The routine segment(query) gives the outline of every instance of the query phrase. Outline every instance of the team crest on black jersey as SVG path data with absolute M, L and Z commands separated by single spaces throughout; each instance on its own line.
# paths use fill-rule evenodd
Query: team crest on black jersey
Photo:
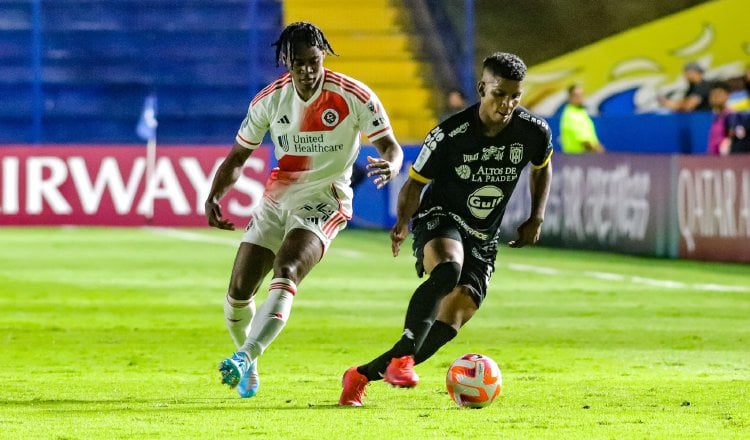
M 519 143 L 513 143 L 510 147 L 509 157 L 512 163 L 517 165 L 523 158 L 523 145 Z
M 337 111 L 333 109 L 326 109 L 322 114 L 322 122 L 325 126 L 329 127 L 333 127 L 337 125 L 339 121 L 339 115 Z

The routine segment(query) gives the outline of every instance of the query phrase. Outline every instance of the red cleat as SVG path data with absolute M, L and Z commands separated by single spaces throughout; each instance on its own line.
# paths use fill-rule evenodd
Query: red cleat
M 350 367 L 344 374 L 342 380 L 343 389 L 339 401 L 339 406 L 363 406 L 362 398 L 366 393 L 365 388 L 369 382 L 367 378 L 357 371 L 357 367 Z
M 384 381 L 394 386 L 411 388 L 416 386 L 420 380 L 414 369 L 414 357 L 410 355 L 397 358 L 393 358 L 390 363 L 385 372 Z

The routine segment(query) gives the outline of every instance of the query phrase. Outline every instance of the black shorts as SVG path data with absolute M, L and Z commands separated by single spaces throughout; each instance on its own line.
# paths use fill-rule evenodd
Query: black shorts
M 496 242 L 488 243 L 473 236 L 452 219 L 450 215 L 440 211 L 425 213 L 414 220 L 412 229 L 413 237 L 413 252 L 416 259 L 415 268 L 420 279 L 424 274 L 423 260 L 424 256 L 424 246 L 431 240 L 437 238 L 450 238 L 462 243 L 464 259 L 458 284 L 468 287 L 478 308 L 485 298 L 488 283 L 493 272 L 496 255 Z

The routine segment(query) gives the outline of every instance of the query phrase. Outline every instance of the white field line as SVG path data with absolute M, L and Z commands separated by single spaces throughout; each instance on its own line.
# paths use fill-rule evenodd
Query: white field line
M 507 267 L 512 270 L 522 272 L 529 272 L 552 276 L 575 276 L 582 275 L 587 277 L 601 280 L 627 282 L 635 284 L 641 284 L 672 289 L 689 289 L 703 291 L 726 292 L 750 292 L 750 287 L 736 286 L 708 283 L 688 283 L 671 280 L 663 280 L 637 276 L 633 276 L 614 273 L 590 271 L 585 271 L 577 273 L 573 271 L 566 271 L 554 268 L 513 263 L 509 263 Z M 235 247 L 239 245 L 239 239 L 221 238 L 172 228 L 158 227 L 145 227 L 145 229 L 153 233 L 187 241 L 228 245 Z M 364 257 L 364 253 L 354 250 L 337 248 L 333 245 L 329 251 L 348 257 L 358 258 Z
M 672 289 L 687 289 L 703 291 L 728 292 L 750 292 L 749 287 L 727 285 L 708 283 L 688 283 L 671 280 L 663 280 L 651 278 L 613 273 L 589 271 L 578 272 L 570 271 L 565 271 L 553 268 L 535 266 L 511 263 L 507 265 L 509 269 L 522 272 L 531 272 L 554 276 L 576 276 L 581 274 L 586 277 L 602 280 L 609 281 L 629 282 L 635 284 L 641 284 Z
M 187 241 L 229 245 L 235 247 L 239 245 L 240 240 L 236 239 L 224 238 L 212 236 L 170 228 L 160 227 L 145 227 L 145 229 L 155 234 Z
M 215 244 L 229 245 L 236 248 L 240 243 L 240 238 L 234 239 L 211 236 L 198 233 L 171 228 L 161 227 L 145 227 L 145 229 L 155 234 L 187 241 L 208 243 Z M 347 257 L 356 258 L 364 257 L 363 253 L 355 250 L 347 249 L 342 249 L 336 248 L 334 244 L 328 251 Z

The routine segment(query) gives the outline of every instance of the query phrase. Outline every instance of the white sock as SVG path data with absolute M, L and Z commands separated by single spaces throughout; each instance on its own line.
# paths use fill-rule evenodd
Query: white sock
M 231 337 L 238 349 L 245 342 L 255 311 L 255 303 L 253 299 L 247 300 L 238 300 L 226 295 L 224 306 L 224 315 L 226 325 Z
M 247 339 L 240 349 L 248 355 L 251 360 L 256 360 L 271 343 L 281 332 L 289 317 L 294 296 L 296 292 L 296 286 L 293 281 L 285 278 L 274 278 L 271 282 L 268 296 L 260 308 L 257 315 L 252 324 Z

